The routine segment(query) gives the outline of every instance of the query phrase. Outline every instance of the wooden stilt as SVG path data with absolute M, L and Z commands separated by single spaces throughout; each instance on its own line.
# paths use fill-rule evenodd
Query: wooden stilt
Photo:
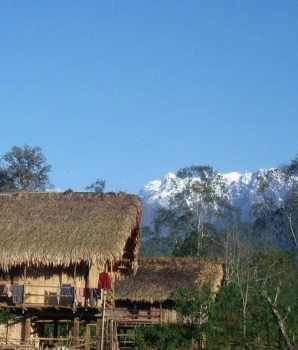
M 7 320 L 6 323 L 6 340 L 5 344 L 8 344 L 8 333 L 10 320 Z
M 89 341 L 90 343 L 90 325 L 87 324 L 85 330 L 85 338 L 84 340 L 85 346 L 84 350 L 89 350 L 90 348 Z
M 110 344 L 109 349 L 112 350 L 114 349 L 114 345 L 113 330 L 113 322 L 111 319 L 109 322 L 109 340 L 110 338 L 109 346 Z
M 24 340 L 25 344 L 29 344 L 30 340 L 31 326 L 31 321 L 30 317 L 26 317 L 25 320 L 25 325 Z
M 109 323 L 107 319 L 105 323 L 106 324 L 105 329 L 105 345 L 104 349 L 107 350 L 108 350 L 108 344 L 109 328 Z
M 44 336 L 44 323 L 38 323 L 36 324 L 37 330 L 38 339 L 39 338 L 43 338 Z M 38 343 L 35 343 L 35 347 L 41 348 L 39 347 L 41 347 L 41 343 L 39 340 Z
M 118 350 L 119 348 L 118 340 L 117 329 L 117 321 L 113 321 L 113 332 L 114 346 L 113 350 Z
M 101 319 L 98 318 L 96 324 L 96 332 L 97 346 L 97 350 L 100 350 L 101 348 Z
M 23 293 L 22 300 L 23 298 L 22 302 L 23 306 L 23 310 L 25 309 L 25 305 L 26 289 L 26 284 L 27 272 L 27 268 L 25 264 L 24 271 L 24 280 Z
M 101 350 L 103 350 L 104 342 L 104 333 L 105 329 L 104 325 L 105 321 L 105 316 L 106 300 L 106 290 L 103 290 L 103 303 L 102 320 L 101 337 Z
M 73 331 L 73 346 L 75 346 L 79 344 L 79 327 L 80 321 L 79 323 L 79 318 L 74 318 Z

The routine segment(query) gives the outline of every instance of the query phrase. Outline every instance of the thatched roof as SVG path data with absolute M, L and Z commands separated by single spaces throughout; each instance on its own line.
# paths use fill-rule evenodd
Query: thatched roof
M 205 283 L 211 283 L 214 291 L 222 284 L 224 273 L 224 265 L 223 260 L 219 259 L 203 258 L 139 258 L 138 263 L 138 269 L 135 276 L 130 276 L 123 280 L 115 282 L 115 288 L 116 300 L 126 300 L 142 302 L 162 302 L 172 298 L 179 286 L 183 286 L 191 288 L 197 285 L 201 286 Z
M 140 238 L 141 204 L 139 197 L 125 193 L 109 193 L 105 194 L 67 191 L 63 193 L 50 192 L 42 193 L 34 193 L 22 192 L 14 194 L 0 194 L 0 268 L 6 270 L 12 266 L 23 264 L 66 266 L 84 261 L 90 264 L 97 264 L 109 261 L 114 262 L 124 257 L 132 262 L 137 259 Z

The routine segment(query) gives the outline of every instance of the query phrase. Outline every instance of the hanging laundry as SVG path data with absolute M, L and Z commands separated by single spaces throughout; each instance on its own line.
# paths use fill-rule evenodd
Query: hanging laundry
M 99 288 L 95 288 L 97 289 L 94 289 L 97 301 L 98 300 L 101 298 L 101 290 Z
M 84 287 L 84 293 L 83 295 L 85 299 L 85 306 L 87 306 L 90 298 L 90 288 L 86 287 L 85 289 Z
M 11 288 L 11 284 L 6 284 L 7 292 L 7 296 L 10 297 L 12 296 L 12 293 L 10 289 Z
M 68 304 L 72 301 L 73 297 L 73 287 L 72 289 L 71 284 L 62 284 L 61 289 L 60 296 L 60 300 L 63 306 L 65 303 Z
M 14 287 L 12 293 L 13 302 L 16 303 L 22 303 L 23 301 L 24 286 L 22 285 L 14 285 Z
M 57 302 L 59 305 L 61 290 L 60 283 L 58 283 L 57 288 L 57 293 L 56 291 L 57 297 Z
M 102 272 L 99 274 L 98 287 L 100 289 L 111 289 L 111 281 L 109 276 L 107 272 Z
M 75 287 L 75 293 L 78 303 L 81 303 L 82 301 L 82 299 L 84 295 L 84 288 L 82 287 Z

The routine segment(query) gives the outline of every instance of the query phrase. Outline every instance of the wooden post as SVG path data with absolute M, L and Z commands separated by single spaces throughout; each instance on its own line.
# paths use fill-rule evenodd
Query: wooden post
M 85 330 L 85 340 L 84 338 L 85 345 L 84 350 L 89 350 L 90 348 L 89 341 L 90 343 L 90 326 L 91 325 L 87 324 Z
M 162 312 L 163 314 L 162 304 L 160 301 L 160 323 L 163 323 L 163 315 Z
M 104 328 L 105 319 L 105 315 L 106 299 L 106 291 L 104 288 L 103 293 L 103 303 L 102 320 L 101 337 L 101 350 L 103 350 L 104 342 L 104 334 L 105 326 Z
M 97 346 L 97 350 L 100 350 L 101 348 L 101 322 L 100 318 L 97 318 L 96 327 L 96 332 Z
M 8 344 L 8 333 L 10 320 L 7 320 L 6 323 L 6 340 L 5 344 Z
M 75 346 L 79 344 L 79 324 L 80 326 L 79 318 L 74 318 L 73 331 L 73 346 Z
M 43 338 L 44 336 L 44 323 L 38 323 L 36 324 L 37 330 L 38 339 L 39 338 Z M 44 341 L 38 341 L 37 345 L 35 342 L 35 347 L 41 348 L 42 346 L 42 342 Z
M 116 320 L 112 320 L 113 324 L 113 345 L 112 350 L 118 350 L 119 348 L 118 342 L 117 331 L 117 322 Z
M 110 340 L 109 345 L 109 349 L 112 350 L 114 349 L 114 345 L 113 332 L 114 334 L 113 329 L 113 320 L 110 320 L 109 327 L 109 338 Z
M 105 336 L 105 345 L 104 349 L 107 350 L 108 348 L 108 344 L 109 328 L 109 323 L 108 319 L 106 319 Z
M 30 317 L 26 316 L 25 321 L 25 325 L 24 340 L 25 344 L 29 344 L 30 340 L 31 328 L 31 321 Z
M 23 293 L 22 300 L 23 298 L 22 306 L 23 304 L 23 309 L 25 309 L 25 302 L 26 290 L 26 286 L 27 270 L 26 266 L 25 264 L 24 271 L 24 280 Z

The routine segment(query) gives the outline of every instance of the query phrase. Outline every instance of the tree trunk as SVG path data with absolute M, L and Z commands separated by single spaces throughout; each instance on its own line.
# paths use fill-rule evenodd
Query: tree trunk
M 270 309 L 274 316 L 276 320 L 280 331 L 287 345 L 287 349 L 290 350 L 294 350 L 294 347 L 293 347 L 289 338 L 286 332 L 284 323 L 275 306 L 275 302 L 276 303 L 279 291 L 279 289 L 277 289 L 274 302 L 273 304 L 269 299 L 268 301 L 270 308 Z

